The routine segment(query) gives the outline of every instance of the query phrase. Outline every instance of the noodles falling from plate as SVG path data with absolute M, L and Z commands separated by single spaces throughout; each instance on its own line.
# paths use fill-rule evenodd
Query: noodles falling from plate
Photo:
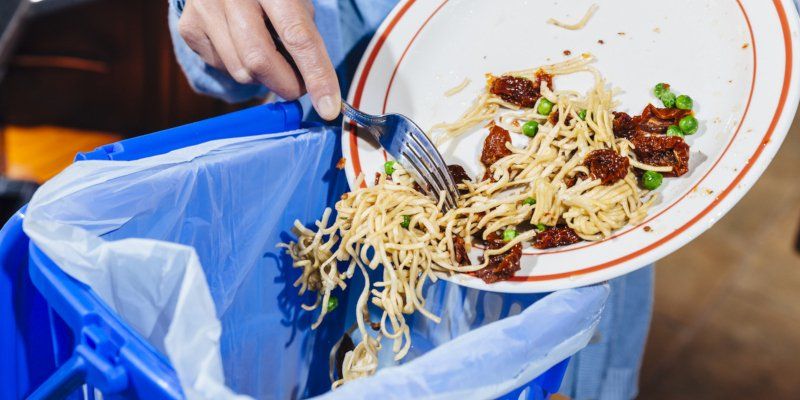
M 481 179 L 469 179 L 463 168 L 450 166 L 460 192 L 459 207 L 442 213 L 443 203 L 423 194 L 405 171 L 390 161 L 371 187 L 361 188 L 364 176 L 358 177 L 354 191 L 347 193 L 310 228 L 295 221 L 297 241 L 282 245 L 303 273 L 295 283 L 301 294 L 311 290 L 318 295 L 315 303 L 304 308 L 320 312 L 313 329 L 323 322 L 333 290 L 346 288 L 350 279 L 358 272 L 366 282 L 356 304 L 357 325 L 362 339 L 344 358 L 342 377 L 334 386 L 375 373 L 378 365 L 378 352 L 384 340 L 391 340 L 395 361 L 405 358 L 411 346 L 411 335 L 405 316 L 418 312 L 438 324 L 440 318 L 425 309 L 424 286 L 442 276 L 468 273 L 490 283 L 511 278 L 520 268 L 522 245 L 544 248 L 606 238 L 624 226 L 641 222 L 655 199 L 651 192 L 641 187 L 637 174 L 661 170 L 666 176 L 683 174 L 689 151 L 682 138 L 664 135 L 665 128 L 692 111 L 647 107 L 640 117 L 611 112 L 617 105 L 599 72 L 591 66 L 592 56 L 582 55 L 558 64 L 488 76 L 486 90 L 457 121 L 435 125 L 430 131 L 440 142 L 450 140 L 487 121 L 489 129 L 481 159 L 487 170 Z M 595 83 L 587 93 L 552 89 L 552 76 L 590 72 Z M 509 134 L 523 134 L 531 138 L 524 147 L 512 146 Z M 481 242 L 484 256 L 472 261 L 468 251 Z M 379 311 L 380 320 L 371 322 L 369 304 Z M 368 270 L 379 271 L 380 279 L 371 283 Z M 686 158 L 679 155 L 685 145 Z

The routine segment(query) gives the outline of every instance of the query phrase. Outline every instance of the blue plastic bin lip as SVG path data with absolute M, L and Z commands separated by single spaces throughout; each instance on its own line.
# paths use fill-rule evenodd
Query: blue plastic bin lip
M 75 161 L 94 160 L 113 160 L 128 161 L 159 154 L 213 140 L 236 137 L 253 136 L 259 134 L 281 132 L 299 128 L 303 112 L 299 101 L 268 103 L 212 118 L 100 146 L 92 151 L 76 153 Z

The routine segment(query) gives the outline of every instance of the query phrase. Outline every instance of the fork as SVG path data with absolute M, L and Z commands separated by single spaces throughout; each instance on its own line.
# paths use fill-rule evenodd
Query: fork
M 445 197 L 444 205 L 445 211 L 457 207 L 458 192 L 455 182 L 448 170 L 445 162 L 435 146 L 419 127 L 411 119 L 399 114 L 371 115 L 356 109 L 346 102 L 342 100 L 342 113 L 352 121 L 365 128 L 383 148 L 413 176 L 427 194 L 437 199 L 443 192 Z

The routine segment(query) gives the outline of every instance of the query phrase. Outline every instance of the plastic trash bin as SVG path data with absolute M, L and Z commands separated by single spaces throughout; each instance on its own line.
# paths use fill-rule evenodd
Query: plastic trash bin
M 29 396 L 36 398 L 94 398 L 95 388 L 107 398 L 177 399 L 184 397 L 178 377 L 166 356 L 122 320 L 91 288 L 68 275 L 30 241 L 21 228 L 26 211 L 24 207 L 6 223 L 0 233 L 0 311 L 0 350 L 4 355 L 0 360 L 0 398 L 11 399 Z M 301 111 L 298 103 L 277 103 L 257 107 L 188 125 L 103 146 L 91 152 L 79 154 L 75 160 L 134 160 L 217 139 L 290 131 L 300 127 Z M 568 362 L 567 358 L 537 378 L 502 397 L 506 399 L 518 399 L 522 393 L 526 399 L 544 399 L 558 390 Z M 316 392 L 293 393 L 292 397 L 321 393 L 319 388 L 329 385 L 326 368 L 324 377 L 316 386 Z

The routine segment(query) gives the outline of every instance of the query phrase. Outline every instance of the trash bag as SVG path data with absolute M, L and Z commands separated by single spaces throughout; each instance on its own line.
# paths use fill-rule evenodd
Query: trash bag
M 289 399 L 321 395 L 330 388 L 329 351 L 354 318 L 354 296 L 352 292 L 315 332 L 309 328 L 316 316 L 299 308 L 314 301 L 310 294 L 299 296 L 293 284 L 300 272 L 275 244 L 291 240 L 290 229 L 295 219 L 309 225 L 347 189 L 343 173 L 334 167 L 339 160 L 339 129 L 319 127 L 283 133 L 213 141 L 134 161 L 82 161 L 74 164 L 38 189 L 29 205 L 23 228 L 32 241 L 65 272 L 89 286 L 126 322 L 169 359 L 187 397 L 214 399 L 234 398 Z M 426 289 L 430 310 L 444 317 L 440 325 L 413 317 L 414 349 L 405 365 L 381 370 L 377 375 L 326 394 L 332 398 L 366 397 L 378 390 L 387 398 L 437 394 L 444 398 L 462 397 L 466 390 L 495 398 L 526 382 L 584 346 L 592 335 L 609 289 L 604 285 L 542 296 L 503 295 L 462 288 L 442 281 Z

